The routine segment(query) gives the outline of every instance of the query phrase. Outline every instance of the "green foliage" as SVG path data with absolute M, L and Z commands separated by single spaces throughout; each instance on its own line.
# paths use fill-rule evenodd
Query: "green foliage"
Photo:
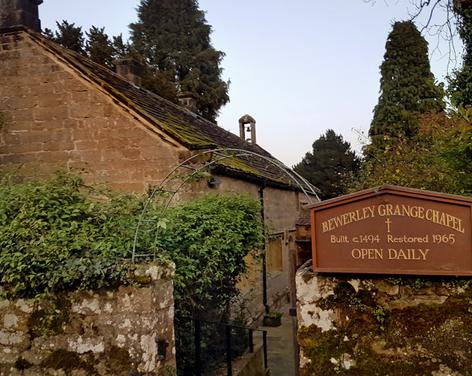
M 66 48 L 70 49 L 74 51 L 82 54 L 84 53 L 85 41 L 83 32 L 81 27 L 75 26 L 75 23 L 70 23 L 64 19 L 61 23 L 56 22 L 57 29 L 54 33 L 48 29 L 45 30 L 45 35 L 52 39 L 52 40 Z
M 79 178 L 62 174 L 47 182 L 31 182 L 18 185 L 4 185 L 0 187 L 0 284 L 9 297 L 32 297 L 45 292 L 57 292 L 75 289 L 94 289 L 128 282 L 129 264 L 124 260 L 130 257 L 136 223 L 144 204 L 144 200 L 135 196 L 115 193 L 84 186 Z M 225 307 L 234 295 L 236 282 L 245 269 L 244 257 L 252 250 L 261 248 L 262 236 L 259 203 L 251 198 L 242 196 L 208 196 L 190 203 L 182 204 L 169 210 L 163 219 L 161 209 L 151 205 L 149 209 L 151 218 L 160 218 L 155 227 L 160 230 L 156 245 L 154 234 L 141 233 L 139 239 L 140 250 L 147 253 L 158 248 L 162 257 L 173 260 L 177 267 L 175 283 L 176 299 L 180 308 L 190 311 L 203 309 Z
M 129 44 L 124 42 L 123 39 L 122 34 L 121 34 L 117 36 L 113 36 L 113 43 L 112 41 L 114 51 L 113 51 L 115 59 L 116 58 L 121 58 L 128 57 L 130 54 L 130 48 Z
M 417 136 L 411 139 L 401 138 L 393 141 L 385 136 L 385 150 L 374 153 L 364 162 L 358 183 L 354 185 L 354 190 L 369 188 L 385 184 L 391 184 L 455 194 L 472 195 L 472 129 L 471 114 L 466 112 L 460 112 L 447 117 L 443 116 L 429 117 L 423 120 L 424 126 Z M 374 149 L 368 149 L 371 153 Z
M 122 35 L 112 37 L 112 40 L 105 32 L 105 27 L 100 28 L 93 25 L 88 32 L 83 33 L 82 28 L 77 26 L 73 23 L 64 20 L 60 23 L 56 22 L 57 26 L 57 30 L 53 32 L 52 30 L 46 28 L 43 33 L 46 37 L 62 46 L 85 56 L 97 63 L 112 69 L 114 60 L 132 55 L 131 48 L 128 44 L 123 41 Z
M 197 107 L 199 114 L 208 119 L 214 121 L 219 109 L 229 101 L 228 92 L 228 83 L 222 80 L 220 64 L 224 56 L 222 52 L 214 49 L 210 40 L 211 26 L 206 23 L 204 12 L 199 9 L 197 0 L 141 0 L 138 10 L 138 22 L 131 25 L 133 47 L 140 52 L 154 72 L 162 72 L 160 79 L 169 78 L 169 83 L 178 88 L 182 92 L 190 92 L 197 96 L 198 100 Z M 150 89 L 160 89 L 156 82 Z M 160 86 L 165 84 L 161 81 Z
M 428 56 L 428 47 L 427 43 L 415 26 L 412 21 L 395 22 L 386 44 L 386 51 L 381 68 L 380 95 L 378 103 L 374 110 L 374 114 L 369 133 L 372 138 L 372 143 L 374 147 L 382 149 L 385 145 L 385 137 L 391 138 L 412 138 L 417 134 L 419 125 L 419 115 L 431 112 L 441 112 L 445 106 L 443 99 L 444 94 L 442 87 L 435 84 L 434 76 L 431 72 Z
M 170 258 L 176 265 L 175 291 L 176 309 L 189 312 L 202 311 L 209 309 L 225 309 L 235 294 L 235 284 L 246 269 L 244 259 L 251 250 L 261 249 L 263 242 L 259 203 L 252 198 L 244 196 L 216 196 L 212 195 L 177 207 L 169 212 L 168 222 L 160 237 L 160 248 L 165 249 Z
M 313 149 L 312 153 L 307 153 L 300 163 L 294 166 L 294 170 L 303 176 L 311 183 L 321 190 L 321 194 L 322 198 L 327 199 L 339 196 L 345 194 L 350 183 L 359 170 L 360 160 L 351 149 L 351 145 L 343 139 L 341 135 L 337 135 L 333 130 L 329 130 L 313 143 Z
M 154 68 L 146 64 L 145 67 L 142 82 L 143 86 L 148 90 L 153 92 L 164 98 L 176 103 L 178 102 L 177 95 L 177 89 L 174 81 L 175 79 L 173 71 L 159 70 Z
M 86 32 L 87 40 L 85 50 L 89 58 L 99 64 L 112 68 L 115 53 L 115 49 L 113 43 L 105 32 L 105 29 L 92 26 L 88 32 Z
M 449 92 L 451 96 L 451 100 L 454 105 L 458 107 L 463 107 L 472 106 L 472 5 L 464 3 L 457 2 L 455 9 L 454 9 L 458 19 L 458 31 L 464 45 L 464 54 L 463 65 L 461 69 L 454 72 L 449 82 Z
M 45 292 L 53 292 L 81 288 L 95 289 L 116 284 L 126 280 L 128 269 L 126 263 L 119 260 L 128 256 L 136 218 L 142 207 L 142 202 L 133 196 L 115 195 L 109 193 L 105 200 L 99 201 L 87 197 L 79 179 L 64 175 L 60 175 L 52 181 L 29 183 L 16 186 L 3 185 L 0 189 L 0 285 L 5 289 L 7 296 L 32 297 Z
M 215 196 L 211 195 L 196 201 L 176 207 L 167 215 L 167 225 L 161 230 L 159 249 L 165 249 L 168 256 L 176 265 L 176 274 L 174 282 L 176 343 L 179 374 L 192 374 L 193 365 L 193 355 L 192 318 L 196 316 L 214 321 L 227 320 L 229 303 L 237 296 L 236 283 L 246 269 L 245 257 L 251 252 L 262 248 L 263 235 L 259 203 L 252 198 L 244 196 Z M 208 336 L 205 346 L 220 346 L 222 325 L 212 326 L 212 335 Z

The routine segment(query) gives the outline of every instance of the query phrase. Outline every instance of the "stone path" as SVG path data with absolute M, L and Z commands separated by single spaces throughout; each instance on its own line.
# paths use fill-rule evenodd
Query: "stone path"
M 295 370 L 294 339 L 292 323 L 292 317 L 289 316 L 288 311 L 288 307 L 281 310 L 283 312 L 282 323 L 281 327 L 262 327 L 260 328 L 268 331 L 268 365 L 271 370 L 271 376 L 296 376 Z

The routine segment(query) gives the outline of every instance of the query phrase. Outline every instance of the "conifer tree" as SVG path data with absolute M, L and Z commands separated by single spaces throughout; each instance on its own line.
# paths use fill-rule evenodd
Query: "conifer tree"
M 191 92 L 198 97 L 197 112 L 202 116 L 210 120 L 214 121 L 220 108 L 229 101 L 228 92 L 228 83 L 222 80 L 221 76 L 222 70 L 220 66 L 224 53 L 213 48 L 210 38 L 211 26 L 206 23 L 204 12 L 198 8 L 198 0 L 141 0 L 138 10 L 138 22 L 130 25 L 133 47 L 140 52 L 150 66 L 161 73 L 160 78 L 170 77 L 172 85 L 182 92 Z
M 86 31 L 87 39 L 85 49 L 88 57 L 95 62 L 102 65 L 112 68 L 115 53 L 115 49 L 112 42 L 108 36 L 105 32 L 105 28 L 99 28 L 93 25 L 87 33 Z
M 380 95 L 378 103 L 374 110 L 374 114 L 369 133 L 372 139 L 372 147 L 384 149 L 386 139 L 411 138 L 417 135 L 420 115 L 431 112 L 441 112 L 445 106 L 443 98 L 444 94 L 441 86 L 435 84 L 435 80 L 430 68 L 428 56 L 428 45 L 412 21 L 395 22 L 386 44 L 386 51 L 381 68 Z
M 463 65 L 461 69 L 455 72 L 450 82 L 449 90 L 452 102 L 456 106 L 460 106 L 465 107 L 472 106 L 472 2 L 457 1 L 454 9 L 458 20 L 458 31 L 464 45 Z
M 82 29 L 81 27 L 76 27 L 74 23 L 70 23 L 64 19 L 61 23 L 57 22 L 56 23 L 58 29 L 54 34 L 53 40 L 64 47 L 79 53 L 83 54 L 85 53 L 84 46 L 84 41 L 85 41 Z
M 129 44 L 130 43 L 125 43 L 123 40 L 122 34 L 121 34 L 117 36 L 113 36 L 113 43 L 112 41 L 113 49 L 113 57 L 114 59 L 118 59 L 126 57 L 130 55 L 131 53 L 131 48 Z
M 334 131 L 330 129 L 312 144 L 313 151 L 307 153 L 300 163 L 294 166 L 294 170 L 304 177 L 315 186 L 321 190 L 321 198 L 327 199 L 339 196 L 345 194 L 352 179 L 358 172 L 360 164 L 360 160 L 351 149 L 351 145 L 343 139 L 342 135 L 337 135 Z

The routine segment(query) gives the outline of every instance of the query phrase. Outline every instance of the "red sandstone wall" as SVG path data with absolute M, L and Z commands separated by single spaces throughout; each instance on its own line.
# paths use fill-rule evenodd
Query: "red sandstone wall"
M 88 182 L 105 183 L 114 188 L 125 191 L 142 192 L 151 184 L 158 184 L 163 177 L 179 160 L 179 153 L 186 150 L 176 144 L 166 143 L 155 131 L 146 128 L 146 124 L 125 111 L 107 95 L 32 41 L 25 32 L 0 35 L 0 112 L 4 118 L 0 132 L 0 164 L 3 170 L 13 171 L 17 175 L 28 178 L 41 178 L 50 175 L 59 169 L 81 172 Z

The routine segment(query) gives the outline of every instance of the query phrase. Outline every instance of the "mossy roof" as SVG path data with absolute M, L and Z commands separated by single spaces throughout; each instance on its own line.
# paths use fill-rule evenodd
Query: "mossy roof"
M 40 44 L 84 74 L 92 81 L 99 85 L 117 100 L 142 116 L 154 126 L 190 150 L 227 149 L 240 149 L 261 155 L 267 158 L 275 159 L 271 154 L 256 144 L 250 144 L 234 134 L 190 111 L 130 82 L 121 76 L 107 68 L 98 64 L 75 52 L 62 47 L 46 38 L 42 35 L 27 29 L 20 29 L 29 33 L 32 38 Z M 219 172 L 247 180 L 262 181 L 266 184 L 282 188 L 299 190 L 298 186 L 277 167 L 260 158 L 244 157 L 227 159 L 215 164 Z M 311 186 L 306 188 L 317 189 Z

